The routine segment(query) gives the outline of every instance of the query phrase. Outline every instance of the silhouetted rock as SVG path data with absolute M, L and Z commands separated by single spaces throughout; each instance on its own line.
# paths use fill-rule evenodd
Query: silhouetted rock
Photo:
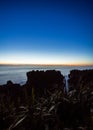
M 32 71 L 27 73 L 27 83 L 21 86 L 20 84 L 15 84 L 10 80 L 6 82 L 8 83 L 4 85 L 0 85 L 0 129 L 5 130 L 22 130 L 20 129 L 27 130 L 39 130 L 37 129 L 44 130 L 59 130 L 57 129 L 66 130 L 78 130 L 82 129 L 92 130 L 93 126 L 92 120 L 93 116 L 93 70 L 86 70 L 82 71 L 78 70 L 73 70 L 70 72 L 69 79 L 69 84 L 70 90 L 65 95 L 64 88 L 65 87 L 64 76 L 58 71 L 52 70 L 48 70 L 46 71 Z
M 50 70 L 46 70 L 48 71 L 43 72 L 45 71 L 32 71 L 27 73 L 27 81 L 26 86 L 28 86 L 29 92 L 31 92 L 31 88 L 32 86 L 35 90 L 35 94 L 38 96 L 43 95 L 45 95 L 46 91 L 47 90 L 54 91 L 56 89 L 60 89 L 58 88 L 63 89 L 64 87 L 64 81 L 63 83 L 64 76 L 59 72 L 61 71 Z
M 85 87 L 89 84 L 91 85 L 87 86 L 91 88 L 93 84 L 93 70 L 72 70 L 71 72 L 70 70 L 69 79 L 69 86 L 73 88 L 74 89 L 80 89 L 80 87 Z
M 7 86 L 12 86 L 13 84 L 14 83 L 10 80 L 8 81 L 7 82 Z
M 79 123 L 84 124 L 84 123 L 88 125 L 92 124 L 91 123 L 91 118 L 92 112 L 91 114 L 91 109 L 93 109 L 93 93 L 92 95 L 93 91 L 93 70 L 73 70 L 70 72 L 69 79 L 69 85 L 70 89 L 69 87 L 70 91 L 68 93 L 69 100 L 76 104 L 77 104 L 76 109 L 77 116 L 76 114 L 75 117 L 78 117 Z

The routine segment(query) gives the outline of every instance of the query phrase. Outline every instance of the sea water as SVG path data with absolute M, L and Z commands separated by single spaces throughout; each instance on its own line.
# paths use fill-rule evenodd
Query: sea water
M 27 79 L 26 73 L 33 70 L 45 70 L 43 71 L 48 70 L 59 70 L 61 73 L 62 74 L 65 76 L 67 76 L 70 72 L 71 70 L 76 69 L 82 70 L 89 69 L 93 69 L 93 66 L 38 66 L 22 65 L 0 65 L 0 85 L 5 84 L 6 84 L 8 80 L 10 80 L 14 83 L 18 83 L 21 84 L 21 85 L 26 83 Z

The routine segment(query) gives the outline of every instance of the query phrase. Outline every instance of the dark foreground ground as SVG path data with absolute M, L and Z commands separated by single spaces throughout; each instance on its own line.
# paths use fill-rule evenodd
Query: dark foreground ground
M 0 130 L 93 130 L 93 70 L 82 70 L 84 71 L 76 70 L 72 70 L 69 75 L 69 81 L 68 79 L 69 87 L 69 91 L 67 92 L 65 88 L 65 79 L 63 75 L 58 71 L 52 70 L 51 70 L 44 71 L 32 71 L 27 73 L 27 83 L 22 86 L 19 85 L 21 84 L 13 84 L 12 81 L 8 81 L 7 84 L 0 86 Z

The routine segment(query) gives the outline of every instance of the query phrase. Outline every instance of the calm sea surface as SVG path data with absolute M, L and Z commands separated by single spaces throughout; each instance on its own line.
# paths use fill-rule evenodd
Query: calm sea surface
M 4 65 L 0 65 L 0 85 L 5 84 L 6 84 L 7 81 L 10 80 L 14 82 L 15 83 L 25 84 L 26 80 L 27 80 L 26 73 L 33 70 L 55 70 L 53 69 L 61 71 L 61 73 L 65 76 L 69 74 L 70 72 L 70 70 L 77 69 L 82 70 L 89 69 L 93 69 L 93 66 L 15 66 L 17 65 L 13 66 L 7 65 L 9 66 Z

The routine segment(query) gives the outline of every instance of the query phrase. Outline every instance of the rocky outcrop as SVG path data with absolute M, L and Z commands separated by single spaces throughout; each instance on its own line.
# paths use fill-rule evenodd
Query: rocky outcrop
M 93 70 L 72 70 L 71 72 L 70 70 L 69 79 L 69 85 L 70 89 L 75 89 L 86 88 L 90 88 L 91 89 L 93 85 Z
M 7 84 L 3 85 L 0 86 L 0 129 L 3 130 L 17 130 L 21 129 L 26 130 L 39 130 L 37 129 L 44 130 L 56 130 L 60 129 L 65 130 L 65 129 L 74 130 L 83 130 L 85 129 L 92 130 L 93 126 L 92 120 L 93 116 L 93 70 L 87 70 L 83 71 L 77 70 L 73 70 L 70 72 L 69 79 L 69 86 L 70 86 L 69 90 L 66 95 L 64 92 L 65 81 L 64 83 L 64 76 L 58 71 L 53 70 L 50 70 L 46 71 L 32 71 L 27 73 L 27 83 L 22 86 L 19 84 L 15 84 L 11 81 L 8 81 Z
M 59 72 L 61 71 L 50 70 L 46 70 L 48 71 L 32 71 L 27 73 L 27 80 L 26 85 L 28 88 L 29 90 L 32 86 L 34 88 L 35 92 L 36 95 L 39 96 L 46 95 L 47 97 L 47 90 L 51 91 L 52 92 L 56 90 L 57 89 L 65 90 L 64 89 L 64 76 Z
M 0 124 L 0 129 L 4 129 L 5 130 L 8 128 L 12 130 L 13 128 L 16 129 L 22 129 L 20 128 L 15 128 L 16 124 L 20 124 L 21 121 L 25 119 L 25 115 L 26 117 L 26 123 L 24 127 L 26 127 L 25 129 L 27 129 L 26 125 L 27 127 L 27 125 L 31 127 L 32 129 L 36 129 L 37 125 L 34 124 L 34 117 L 35 119 L 36 118 L 35 120 L 38 120 L 36 116 L 33 117 L 32 107 L 34 104 L 38 106 L 37 102 L 41 104 L 42 101 L 42 105 L 40 105 L 39 112 L 41 111 L 41 106 L 43 111 L 44 108 L 47 113 L 51 107 L 53 100 L 57 101 L 60 96 L 63 92 L 64 84 L 63 79 L 64 81 L 64 78 L 59 71 L 52 70 L 48 70 L 46 71 L 32 71 L 27 73 L 27 83 L 22 86 L 19 84 L 15 84 L 11 81 L 7 81 L 7 84 L 3 85 L 0 86 Z M 38 116 L 39 120 L 38 128 L 40 123 L 40 130 L 41 128 L 41 120 L 42 122 L 41 116 Z M 29 118 L 26 114 L 27 111 L 29 111 L 29 114 L 32 118 L 31 118 Z M 37 106 L 34 108 L 33 109 L 34 113 L 36 113 Z M 48 98 L 49 96 L 49 98 L 46 103 L 43 102 L 46 102 L 44 100 Z M 48 108 L 47 110 L 47 108 L 48 103 L 50 104 Z M 51 98 L 51 94 L 55 94 L 52 96 Z M 44 103 L 45 105 L 46 107 L 43 107 Z M 42 124 L 44 130 L 44 124 Z M 12 126 L 11 124 L 14 122 L 14 123 Z M 23 113 L 22 114 L 22 115 L 19 114 Z M 22 108 L 20 107 L 23 106 Z M 47 119 L 47 114 L 46 117 Z M 61 94 L 60 92 L 61 90 Z M 17 120 L 16 118 L 17 116 Z M 21 116 L 21 120 L 20 118 Z M 29 110 L 28 109 L 29 107 Z M 37 122 L 38 124 L 38 121 Z
M 93 70 L 81 70 L 83 71 L 77 70 L 72 70 L 69 75 L 69 95 L 71 95 L 71 92 L 74 96 L 74 97 L 82 102 L 86 102 L 90 103 L 93 99 Z
M 85 122 L 87 122 L 88 125 L 90 121 L 91 122 L 89 117 L 92 117 L 93 115 L 93 111 L 92 113 L 93 107 L 93 70 L 72 70 L 69 75 L 69 89 L 68 96 L 70 101 L 74 103 L 72 104 L 76 104 L 76 109 L 77 117 L 79 117 L 79 121 L 82 122 L 81 124 L 83 124 Z

